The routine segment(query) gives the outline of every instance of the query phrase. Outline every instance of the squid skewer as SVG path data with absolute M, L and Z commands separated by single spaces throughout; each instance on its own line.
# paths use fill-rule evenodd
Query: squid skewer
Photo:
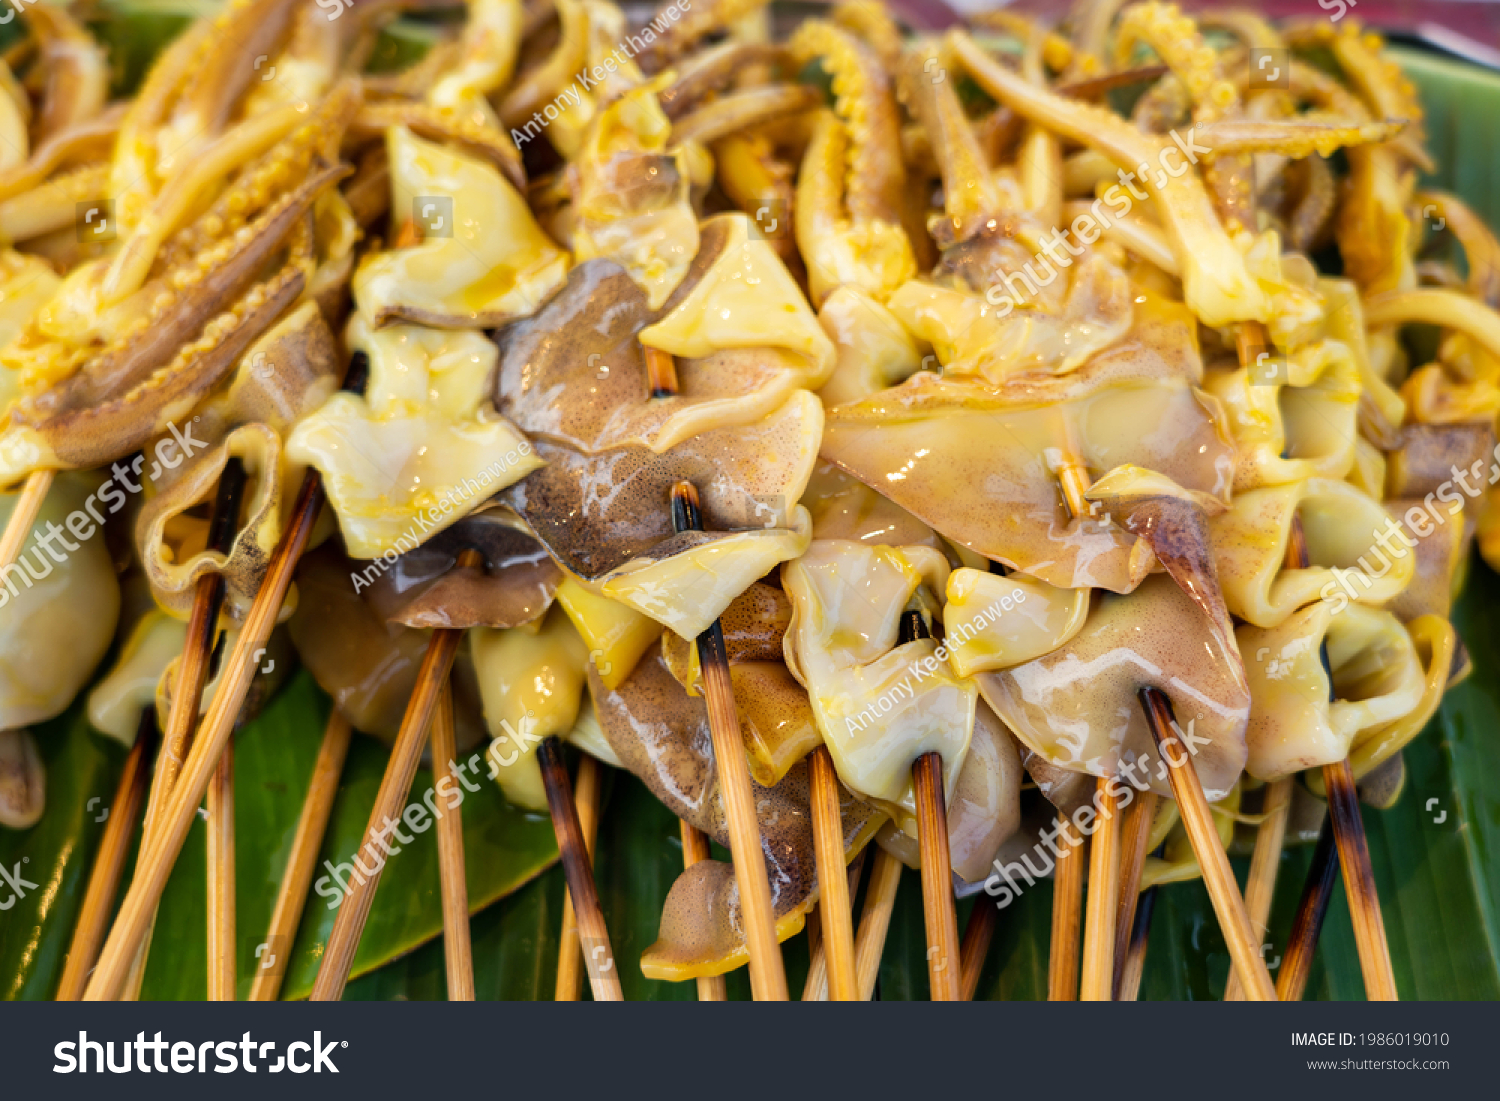
M 927 933 L 927 956 L 931 998 L 935 1001 L 960 1001 L 960 977 L 961 953 L 957 931 L 943 783 L 943 761 L 937 752 L 927 752 L 913 762 L 912 773 L 918 824 L 925 922 Z M 902 619 L 900 639 L 903 643 L 930 636 L 919 612 L 910 612 Z
M 1324 828 L 1331 828 L 1336 846 L 1336 860 L 1342 871 L 1368 1001 L 1398 1001 L 1394 975 L 1350 761 L 1347 755 L 1342 761 L 1322 766 L 1328 804 L 1328 820 Z M 1299 569 L 1308 566 L 1308 554 L 1300 523 L 1295 522 L 1288 550 L 1289 564 Z M 1314 889 L 1329 874 L 1315 858 L 1299 910 L 1299 922 L 1303 903 L 1311 904 L 1319 892 Z M 1312 939 L 1308 946 L 1309 955 L 1322 926 L 1320 917 L 1309 925 Z M 1317 910 L 1309 911 L 1310 920 Z M 1321 907 L 1326 912 L 1326 898 Z
M 27 11 L 19 7 L 32 33 L 11 49 L 39 52 L 47 83 L 35 123 L 36 153 L 52 149 L 51 139 L 91 122 L 103 110 L 108 80 L 104 49 L 65 9 L 59 6 Z M 56 476 L 53 469 L 38 469 L 27 475 L 16 506 L 0 538 L 0 570 L 15 562 Z M 20 54 L 7 59 L 6 64 L 20 61 Z M 22 166 L 6 166 L 19 171 Z
M 1120 878 L 1116 875 L 1118 839 L 1114 832 L 1117 812 L 1105 778 L 1097 780 L 1101 814 L 1099 829 L 1089 841 L 1089 873 L 1088 924 L 1084 941 L 1083 984 L 1080 989 L 1079 937 L 1084 875 L 1084 837 L 1073 838 L 1070 830 L 1064 828 L 1054 881 L 1053 946 L 1049 966 L 1049 1000 L 1108 1000 L 1111 992 L 1100 988 L 1104 969 L 1114 970 L 1110 952 L 1103 950 L 1102 943 L 1108 934 L 1103 921 L 1118 896 Z M 1074 518 L 1089 515 L 1090 507 L 1084 496 L 1088 481 L 1085 470 L 1070 443 L 1058 470 L 1065 503 Z M 1108 893 L 1101 888 L 1101 881 L 1107 877 L 1112 885 Z M 1104 871 L 1107 860 L 1111 871 Z
M 549 808 L 568 885 L 568 895 L 574 906 L 580 939 L 595 1001 L 621 1001 L 623 995 L 594 880 L 590 854 L 573 796 L 573 791 L 562 756 L 562 743 L 556 736 L 548 736 L 537 750 Z
M 1275 992 L 1231 868 L 1212 821 L 1211 813 L 1191 757 L 1176 733 L 1170 700 L 1159 689 L 1150 686 L 1140 689 L 1139 699 L 1159 753 L 1168 762 L 1168 775 L 1176 802 L 1234 963 L 1249 1000 L 1275 1001 Z
M 109 1000 L 119 995 L 131 963 L 145 939 L 151 919 L 196 810 L 242 706 L 257 666 L 256 653 L 266 644 L 324 500 L 323 480 L 314 468 L 305 475 L 289 519 L 232 652 L 227 656 L 223 678 L 199 727 L 198 733 L 160 814 L 160 831 L 143 849 L 135 877 L 120 910 L 85 995 L 87 1000 Z M 362 356 L 355 356 L 345 381 L 345 388 L 357 392 L 363 390 L 367 365 Z
M 462 630 L 435 628 L 430 640 L 364 834 L 362 846 L 375 846 L 380 829 L 399 816 L 411 787 L 434 714 L 444 692 L 463 634 Z M 315 1001 L 338 1000 L 342 995 L 384 865 L 362 880 L 355 880 L 337 915 L 310 998 Z M 459 558 L 460 567 L 473 568 L 479 564 L 479 553 L 468 549 Z
M 1285 830 L 1290 803 L 1291 779 L 1286 778 L 1268 784 L 1264 798 L 1265 820 L 1259 828 L 1244 896 L 1246 907 L 1258 942 L 1262 942 L 1267 928 L 1277 872 L 1284 843 Z M 1236 351 L 1241 367 L 1253 367 L 1261 349 L 1266 346 L 1266 332 L 1258 322 L 1240 323 L 1236 331 Z M 1289 548 L 1288 566 L 1294 568 L 1305 566 L 1305 548 L 1298 528 L 1293 529 L 1293 546 Z M 1232 968 L 1225 987 L 1224 1000 L 1243 1000 L 1244 991 L 1236 971 Z
M 1089 881 L 1081 985 L 1078 970 L 1079 895 L 1082 889 L 1083 842 L 1064 842 L 1068 868 L 1059 860 L 1055 890 L 1061 892 L 1054 904 L 1054 935 L 1061 934 L 1056 993 L 1065 1000 L 1109 1001 L 1113 994 L 1119 901 L 1122 881 L 1139 883 L 1140 866 L 1131 865 L 1121 870 L 1120 810 L 1111 779 L 1099 777 L 1095 784 L 1099 826 L 1089 840 Z M 1073 518 L 1089 516 L 1092 510 L 1085 496 L 1088 486 L 1087 472 L 1071 439 L 1065 438 L 1066 446 L 1058 472 L 1065 503 Z M 1145 828 L 1149 831 L 1150 817 L 1145 817 Z M 1057 905 L 1064 907 L 1061 916 L 1056 912 Z M 1144 860 L 1144 844 L 1138 846 Z
M 697 640 L 715 760 L 723 795 L 736 881 L 739 888 L 755 1000 L 788 1000 L 786 981 L 771 905 L 769 882 L 761 852 L 759 830 L 730 679 L 721 625 L 717 622 Z M 654 398 L 675 395 L 679 388 L 674 357 L 663 350 L 644 345 L 650 391 Z M 703 529 L 696 489 L 691 483 L 683 482 L 673 488 L 671 503 L 673 526 L 677 532 Z
M 1093 145 L 1113 161 L 1128 161 L 1141 149 L 1129 148 L 1139 141 L 1137 132 L 1096 109 L 1072 105 L 997 65 L 965 35 L 951 32 L 947 40 L 978 82 L 1007 105 L 1055 129 L 1059 134 Z M 1269 1000 L 1271 994 L 1269 976 L 1256 948 L 1252 954 L 1247 914 L 1209 817 L 1193 762 L 1185 757 L 1171 768 L 1171 782 L 1222 925 L 1243 982 L 1252 994 Z M 1266 309 L 1261 292 L 1248 278 L 1209 295 L 1187 270 L 1183 273 L 1189 307 L 1211 323 L 1221 317 L 1224 322 L 1237 321 Z M 1163 217 L 1186 239 L 1187 217 L 1190 198 L 1200 218 L 1208 197 L 1194 179 L 1182 184 L 1181 205 L 1165 192 L 1175 185 L 1164 177 L 1155 183 L 1164 189 L 1159 205 Z M 1180 754 L 1181 746 L 1164 728 L 1171 704 L 1154 688 L 1141 698 L 1156 742 L 1172 742 Z M 1204 241 L 1204 250 L 1190 253 L 1193 264 L 1210 264 L 1207 241 L 1214 240 L 1230 265 L 1228 236 L 1216 220 L 1210 227 L 1205 220 L 1196 236 Z
M 739 886 L 754 999 L 784 1001 L 788 998 L 786 979 L 772 913 L 769 882 L 761 850 L 759 830 L 735 704 L 721 626 L 717 621 L 697 639 L 716 765 L 723 796 L 736 880 Z M 702 529 L 697 491 L 691 483 L 683 482 L 673 488 L 671 503 L 674 527 L 678 532 Z M 648 356 L 648 365 L 653 367 L 653 391 L 674 392 L 676 376 L 656 375 L 656 366 L 669 355 Z

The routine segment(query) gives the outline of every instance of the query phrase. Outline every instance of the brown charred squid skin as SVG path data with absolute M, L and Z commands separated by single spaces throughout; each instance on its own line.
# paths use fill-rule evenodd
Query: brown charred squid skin
M 183 415 L 234 367 L 242 353 L 300 296 L 306 280 L 304 272 L 289 265 L 270 280 L 256 285 L 230 310 L 209 321 L 199 339 L 181 349 L 177 356 L 146 379 L 120 396 L 93 407 L 69 410 L 37 425 L 61 461 L 76 468 L 99 465 L 141 446 L 176 416 Z
M 179 265 L 192 265 L 200 253 L 239 232 L 252 218 L 279 201 L 278 196 L 295 190 L 322 167 L 338 163 L 339 139 L 353 123 L 362 105 L 362 91 L 357 81 L 347 79 L 331 90 L 309 118 L 282 141 L 252 161 L 206 212 L 168 238 L 153 263 L 152 274 L 157 276 Z
M 184 81 L 179 92 L 177 113 L 192 115 L 208 136 L 221 130 L 252 80 L 261 79 L 253 60 L 259 56 L 275 56 L 291 30 L 291 16 L 297 0 L 231 0 L 214 18 L 210 31 L 202 37 L 183 70 Z
M 107 349 L 66 382 L 20 405 L 13 415 L 18 422 L 41 427 L 55 420 L 60 413 L 81 411 L 121 393 L 121 389 L 134 390 L 141 374 L 169 361 L 175 351 L 203 329 L 205 321 L 221 311 L 247 287 L 321 193 L 348 174 L 347 167 L 325 169 L 280 200 L 242 232 L 198 255 L 192 264 L 175 269 L 167 283 L 172 290 L 164 292 L 142 323 L 115 347 Z

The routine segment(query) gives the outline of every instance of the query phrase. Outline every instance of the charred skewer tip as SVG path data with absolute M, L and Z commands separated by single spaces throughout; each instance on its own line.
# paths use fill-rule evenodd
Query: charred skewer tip
M 754 800 L 729 673 L 726 649 L 721 625 L 717 620 L 696 639 L 715 761 L 729 834 L 735 876 L 739 890 L 753 992 L 758 1000 L 787 1000 L 788 994 Z M 698 490 L 688 481 L 676 483 L 671 492 L 672 519 L 675 531 L 703 530 Z

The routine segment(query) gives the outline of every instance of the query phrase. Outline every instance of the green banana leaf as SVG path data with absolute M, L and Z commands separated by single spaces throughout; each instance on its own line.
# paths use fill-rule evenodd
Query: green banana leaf
M 1364 814 L 1401 997 L 1500 999 L 1500 628 L 1486 612 L 1500 600 L 1500 580 L 1477 560 L 1454 620 L 1474 659 L 1475 675 L 1448 695 L 1437 718 L 1406 752 L 1408 787 L 1396 808 Z M 27 831 L 0 830 L 0 865 L 32 886 L 0 914 L 0 992 L 7 998 L 45 999 L 54 991 L 125 753 L 88 727 L 80 700 L 68 713 L 36 729 L 48 773 L 47 811 L 38 825 Z M 261 716 L 236 735 L 237 926 L 241 998 L 262 961 L 288 967 L 282 997 L 306 996 L 335 914 L 314 895 L 292 946 L 260 944 L 328 711 L 328 702 L 305 672 L 297 674 Z M 477 990 L 480 998 L 545 999 L 553 995 L 564 887 L 549 823 L 515 810 L 487 785 L 462 804 Z M 607 780 L 595 873 L 628 1000 L 682 1000 L 696 998 L 695 986 L 646 980 L 634 961 L 655 938 L 661 905 L 682 864 L 676 820 L 633 777 L 616 773 Z M 446 996 L 434 843 L 429 831 L 388 861 L 345 996 L 353 999 L 440 999 Z M 1434 182 L 1461 195 L 1494 225 L 1500 225 L 1500 150 L 1492 137 L 1500 109 L 1500 78 L 1414 52 L 1396 52 L 1425 97 L 1431 151 L 1441 168 Z M 1159 890 L 1142 992 L 1144 998 L 1219 998 L 1228 972 L 1228 956 L 1202 884 L 1185 882 Z M 204 838 L 200 821 L 192 829 L 162 901 L 143 997 L 202 998 L 206 968 Z M 1003 910 L 976 996 L 1009 1000 L 1045 998 L 1052 888 L 1043 881 Z M 112 49 L 116 90 L 133 88 L 163 42 L 209 4 L 191 0 L 136 0 L 98 5 L 94 27 Z M 879 995 L 886 999 L 926 998 L 925 936 L 918 878 L 907 872 L 898 896 L 880 974 Z M 355 852 L 388 754 L 376 742 L 355 737 L 321 856 L 335 865 Z M 1308 987 L 1308 998 L 1349 999 L 1364 995 L 1346 906 L 1336 890 Z M 1266 956 L 1275 968 L 1311 853 L 1303 847 L 1284 854 Z M 407 64 L 431 42 L 430 28 L 404 20 L 388 30 L 374 54 L 381 68 Z M 808 968 L 805 936 L 784 944 L 790 987 L 799 991 Z M 742 970 L 728 977 L 731 998 L 750 996 Z M 433 782 L 422 769 L 413 788 L 419 794 Z M 961 922 L 984 898 L 959 904 Z
M 283 997 L 304 997 L 310 989 L 335 916 L 327 897 L 310 898 L 294 945 L 262 945 L 329 709 L 329 702 L 305 671 L 298 673 L 260 716 L 235 736 L 236 883 L 239 996 L 246 996 L 258 965 L 285 967 Z M 0 922 L 0 969 L 6 997 L 46 998 L 55 989 L 125 752 L 90 728 L 79 703 L 67 715 L 36 729 L 48 774 L 47 809 L 37 826 L 27 831 L 0 830 L 0 865 L 18 869 L 37 888 L 15 902 Z M 547 818 L 510 808 L 494 785 L 484 783 L 461 804 L 470 906 L 477 911 L 529 881 L 557 859 L 555 840 Z M 206 906 L 205 831 L 201 818 L 193 825 L 162 899 L 142 991 L 144 999 L 202 999 L 206 993 Z M 436 847 L 430 828 L 388 859 L 352 972 L 359 976 L 434 937 L 441 929 Z M 320 857 L 336 866 L 358 851 L 388 755 L 383 745 L 358 736 L 352 743 Z M 412 789 L 416 798 L 432 787 L 431 771 L 419 769 Z

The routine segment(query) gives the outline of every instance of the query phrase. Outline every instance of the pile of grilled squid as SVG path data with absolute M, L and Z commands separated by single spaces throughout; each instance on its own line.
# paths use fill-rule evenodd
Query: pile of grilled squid
M 200 579 L 224 578 L 221 626 L 231 649 L 311 468 L 328 497 L 242 716 L 248 720 L 300 661 L 359 734 L 393 741 L 434 629 L 465 630 L 451 680 L 458 751 L 488 752 L 506 800 L 546 810 L 535 745 L 549 735 L 639 779 L 678 817 L 728 845 L 695 638 L 721 621 L 780 940 L 799 932 L 818 898 L 807 755 L 825 746 L 838 773 L 846 862 L 872 844 L 913 867 L 919 858 L 912 763 L 940 753 L 955 890 L 999 894 L 998 871 L 1115 775 L 1159 796 L 1141 888 L 1200 874 L 1137 694 L 1148 685 L 1169 695 L 1223 840 L 1250 824 L 1267 783 L 1296 775 L 1291 838 L 1317 836 L 1323 765 L 1349 759 L 1366 801 L 1385 806 L 1401 794 L 1401 754 L 1468 666 L 1449 614 L 1474 542 L 1500 568 L 1495 427 L 1500 380 L 1500 241 L 1454 196 L 1417 188 L 1429 162 L 1415 89 L 1355 18 L 1274 27 L 1249 13 L 1188 18 L 1168 4 L 1085 0 L 1055 29 L 996 12 L 940 34 L 911 34 L 875 0 L 846 1 L 777 34 L 764 0 L 678 0 L 642 27 L 608 0 L 472 0 L 443 18 L 379 0 L 229 0 L 167 45 L 131 99 L 111 102 L 108 52 L 62 4 L 29 5 L 0 75 L 0 468 L 3 520 L 33 486 L 46 490 L 30 534 L 0 582 L 0 824 L 24 830 L 45 814 L 45 772 L 32 730 L 84 694 L 94 727 L 130 745 L 144 707 L 164 725 Z M 716 976 L 747 961 L 734 870 L 711 859 L 684 872 L 638 965 L 653 979 Z M 406 70 L 366 71 L 381 28 L 398 17 L 430 28 L 433 46 Z M 237 461 L 247 480 L 228 550 L 213 549 L 208 516 L 222 472 Z M 669 497 L 683 481 L 697 489 L 703 531 L 677 530 Z M 1282 49 L 1286 71 L 1267 83 L 1249 54 Z M 363 388 L 341 387 L 351 359 L 368 366 Z

